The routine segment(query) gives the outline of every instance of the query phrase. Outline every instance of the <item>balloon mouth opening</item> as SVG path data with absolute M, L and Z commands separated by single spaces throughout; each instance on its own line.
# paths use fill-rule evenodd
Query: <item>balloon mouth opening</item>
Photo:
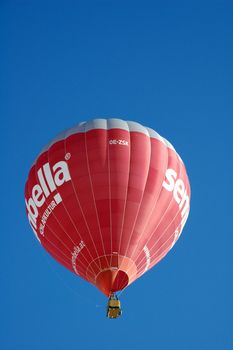
M 123 289 L 127 286 L 129 282 L 129 278 L 126 272 L 116 269 L 118 268 L 113 268 L 111 269 L 107 269 L 99 273 L 96 278 L 96 283 L 97 288 L 107 296 L 108 296 L 108 298 L 111 293 L 119 291 Z

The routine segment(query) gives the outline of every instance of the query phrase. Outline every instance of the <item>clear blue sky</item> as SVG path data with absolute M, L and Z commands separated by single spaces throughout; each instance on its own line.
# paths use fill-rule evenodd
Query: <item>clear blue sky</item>
M 233 348 L 232 329 L 232 233 L 232 190 L 233 70 L 233 4 L 231 0 L 193 1 L 88 1 L 0 0 L 0 53 L 1 181 L 1 229 L 2 241 L 1 264 L 1 350 L 123 349 L 196 350 L 229 350 Z M 173 143 L 186 164 L 192 188 L 191 213 L 180 240 L 164 260 L 130 287 L 122 294 L 123 316 L 117 320 L 105 319 L 105 297 L 96 289 L 73 275 L 55 262 L 41 249 L 28 224 L 24 206 L 24 186 L 29 168 L 42 147 L 59 132 L 77 123 L 95 117 L 116 117 L 136 121 L 153 128 Z

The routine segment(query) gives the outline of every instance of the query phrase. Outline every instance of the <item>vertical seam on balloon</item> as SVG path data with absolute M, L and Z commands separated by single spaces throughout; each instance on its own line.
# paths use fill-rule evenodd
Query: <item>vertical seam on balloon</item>
M 126 189 L 125 194 L 125 200 L 123 212 L 122 218 L 121 229 L 119 243 L 118 251 L 118 255 L 120 254 L 121 244 L 123 233 L 125 217 L 126 208 L 128 195 L 129 180 L 130 176 L 131 162 L 131 135 L 129 126 L 128 122 L 126 122 L 127 124 L 129 139 L 129 151 L 128 168 L 128 176 Z M 118 285 L 117 286 L 118 288 Z
M 165 249 L 162 252 L 155 260 L 151 262 L 151 267 L 153 267 L 157 262 L 158 258 L 162 255 L 164 256 L 169 253 L 172 248 L 172 246 L 169 250 Z M 155 257 L 156 256 L 158 252 L 161 248 L 163 246 L 173 237 L 174 233 L 174 231 L 169 237 L 158 250 L 157 252 L 152 255 L 152 257 Z M 180 222 L 178 226 L 177 225 L 175 232 L 177 229 L 180 225 Z M 184 227 L 182 228 L 180 233 L 181 233 Z M 175 217 L 173 221 L 176 219 Z M 178 213 L 176 216 L 177 218 Z M 172 225 L 172 222 L 171 223 Z
M 179 209 L 173 218 L 167 226 L 163 231 L 160 237 L 154 243 L 151 249 L 153 249 L 156 244 L 161 240 L 165 233 L 183 209 L 184 208 L 179 208 Z M 180 222 L 175 230 L 169 237 L 162 245 L 158 250 L 159 251 L 162 246 L 175 234 L 175 232 L 181 224 Z M 156 255 L 157 253 L 156 251 L 152 256 L 152 257 Z M 171 246 L 167 253 L 170 251 L 173 246 Z M 179 235 L 179 237 L 184 227 L 184 224 L 183 227 Z M 139 263 L 140 266 L 141 262 L 143 260 L 142 258 Z M 156 230 L 152 233 L 154 234 Z M 188 180 L 187 183 L 186 185 L 188 185 Z M 179 173 L 180 175 L 180 172 Z M 152 262 L 151 263 L 152 265 Z
M 70 258 L 60 249 L 59 249 L 57 245 L 53 243 L 53 242 L 46 237 L 44 235 L 43 239 L 48 241 L 51 244 L 63 255 L 70 261 Z M 69 247 L 61 240 L 59 236 L 56 235 L 52 229 L 51 229 L 49 224 L 46 224 L 51 233 L 55 236 L 68 251 L 70 251 Z M 73 244 L 74 244 L 73 240 L 69 236 L 64 229 L 55 216 L 54 216 L 56 221 L 57 221 L 62 230 L 68 237 L 72 243 Z M 38 213 L 38 217 L 41 218 L 43 217 Z M 36 162 L 35 164 L 35 172 L 36 170 Z M 28 193 L 28 189 L 27 192 L 29 196 L 30 194 Z M 72 266 L 70 264 L 71 268 L 72 270 Z M 28 181 L 27 184 L 28 186 Z M 43 247 L 45 248 L 44 245 Z M 37 176 L 36 177 L 37 179 Z
M 173 200 L 173 196 L 171 193 L 171 198 L 167 207 L 160 219 L 155 228 L 151 234 L 149 238 L 144 246 L 148 244 L 148 243 L 153 237 L 158 227 L 162 221 L 164 217 L 170 208 L 171 203 L 172 205 Z M 179 174 L 180 176 L 181 168 L 181 164 L 177 156 L 179 167 L 178 175 Z M 137 257 L 134 261 L 135 261 L 139 258 L 142 253 L 141 250 Z M 163 237 L 164 233 L 164 231 L 166 232 L 166 230 L 165 230 L 164 230 L 160 237 L 158 240 L 158 241 Z M 144 256 L 140 261 L 139 263 L 144 260 Z M 176 217 L 179 212 L 178 210 L 178 213 L 174 216 Z M 149 271 L 150 267 L 150 265 L 148 268 Z M 170 225 L 169 223 L 168 227 Z M 168 151 L 168 148 L 167 149 Z M 160 193 L 161 195 L 161 192 Z M 150 264 L 151 266 L 151 263 Z
M 146 142 L 149 141 L 150 152 L 148 168 L 146 179 L 144 185 L 143 194 L 142 192 L 140 203 L 139 203 L 136 215 L 129 238 L 128 242 L 126 247 L 125 256 L 127 256 L 128 248 L 129 250 L 130 243 L 132 239 L 135 227 L 139 213 L 141 208 L 141 204 L 142 204 L 145 192 L 145 190 L 147 183 L 149 175 L 150 170 L 151 152 L 151 144 L 149 135 L 148 138 L 146 135 Z M 129 268 L 127 267 L 125 272 L 128 272 Z
M 88 231 L 90 237 L 93 244 L 94 249 L 95 248 L 97 256 L 98 256 L 98 253 L 92 236 L 85 216 L 83 211 L 77 194 L 76 189 L 73 182 L 72 178 L 71 176 L 71 181 L 72 187 L 74 191 L 75 197 L 76 199 L 81 212 Z M 87 246 L 86 247 L 86 248 L 93 262 L 94 259 L 95 260 Z M 66 155 L 66 150 L 67 138 L 65 138 L 64 141 L 64 147 L 65 153 Z M 76 228 L 76 232 L 77 231 L 79 235 L 81 240 L 82 240 L 82 238 L 81 234 Z M 100 265 L 98 266 L 96 262 L 96 265 L 98 269 L 102 267 Z M 87 262 L 88 263 L 89 263 L 88 259 Z M 82 252 L 83 251 L 79 252 L 82 253 Z M 94 274 L 94 269 L 93 272 Z M 74 226 L 76 227 L 76 225 Z
M 153 249 L 153 248 L 160 240 L 162 238 L 169 227 L 176 218 L 180 211 L 179 209 L 178 211 L 174 217 L 171 221 L 163 231 L 159 238 L 157 240 L 153 245 L 151 249 Z M 158 227 L 162 221 L 167 212 L 170 210 L 170 207 L 173 201 L 173 194 L 171 198 L 171 200 L 167 208 L 163 214 L 153 233 L 151 238 L 152 238 L 156 231 Z M 181 162 L 179 161 L 179 157 L 177 157 L 178 161 L 179 166 L 178 173 L 178 174 L 180 178 L 181 170 Z M 175 232 L 175 230 L 172 235 L 173 236 Z M 175 155 L 177 156 L 177 154 Z M 175 203 L 174 204 L 175 206 Z
M 79 243 L 76 244 L 67 232 L 63 226 L 59 221 L 57 217 L 54 212 L 53 210 L 51 213 L 51 214 L 56 220 L 59 225 L 65 233 L 72 243 L 74 247 L 76 245 Z M 76 231 L 78 232 L 76 227 L 73 222 L 73 221 L 70 216 L 68 211 L 64 204 L 63 200 L 62 203 L 62 204 L 68 216 L 69 217 L 72 224 Z M 50 149 L 48 149 L 46 153 L 46 154 L 48 161 L 49 162 L 50 162 L 49 155 Z M 87 261 L 86 257 L 85 256 L 83 250 L 82 252 L 81 250 L 80 255 L 84 257 L 83 258 Z M 46 198 L 45 201 L 48 205 L 48 202 Z M 72 251 L 69 250 L 71 254 L 72 257 Z M 38 180 L 37 174 L 36 176 L 37 180 Z M 64 139 L 63 141 L 63 146 L 64 144 Z M 65 149 L 64 147 L 63 149 Z M 72 264 L 71 265 L 72 267 Z
M 107 264 L 108 266 L 108 261 L 106 257 L 107 256 L 105 250 L 102 234 L 101 230 L 100 225 L 99 219 L 98 212 L 96 205 L 94 193 L 92 181 L 90 172 L 90 168 L 88 155 L 87 148 L 87 142 L 86 138 L 87 134 L 85 130 L 85 144 L 86 156 L 87 162 L 88 172 L 91 188 L 94 204 L 95 208 L 96 216 L 98 224 L 99 231 L 104 254 Z
M 165 168 L 163 180 L 161 183 L 161 188 L 158 196 L 156 202 L 155 202 L 153 207 L 148 217 L 144 226 L 144 228 L 141 234 L 141 238 L 142 237 L 144 233 L 148 223 L 149 223 L 152 216 L 156 207 L 162 192 L 162 184 L 165 178 L 166 171 L 168 167 L 168 158 L 169 160 L 168 153 L 168 148 L 166 145 L 165 147 L 167 158 L 167 165 Z M 137 245 L 134 250 L 134 254 L 140 247 L 140 240 L 139 240 Z M 142 252 L 140 249 L 139 252 L 135 258 L 133 260 L 136 262 Z M 147 245 L 151 238 L 153 234 L 151 234 L 147 240 L 145 244 L 142 245 L 146 246 Z M 151 142 L 151 137 L 150 140 Z M 132 256 L 133 258 L 133 255 Z M 130 269 L 129 270 L 130 272 Z
M 141 198 L 136 215 L 133 226 L 131 232 L 130 237 L 128 242 L 126 251 L 125 255 L 127 256 L 127 252 L 132 238 L 134 229 L 136 224 L 141 207 L 142 202 L 143 202 L 145 191 L 145 190 L 148 180 L 150 169 L 151 152 L 151 142 L 150 145 L 150 157 L 148 169 L 146 180 L 144 186 L 143 192 L 141 196 Z
M 130 284 L 140 277 L 141 276 L 146 272 L 145 269 L 144 264 L 141 265 L 143 266 L 140 266 L 144 259 L 143 257 L 138 264 L 139 268 L 138 271 L 131 276 L 131 280 Z M 154 261 L 150 263 L 150 267 L 148 270 L 150 269 L 158 263 L 158 257 L 159 259 L 161 255 L 162 257 L 159 261 L 171 250 L 166 251 L 165 249 Z M 163 244 L 156 253 L 155 253 L 151 256 L 154 257 L 163 245 L 167 243 L 171 238 L 174 234 L 174 231 L 169 237 Z M 175 217 L 169 225 L 170 226 L 175 219 L 179 213 L 180 211 L 177 213 L 176 213 Z M 155 242 L 155 244 L 159 241 L 162 236 Z M 179 224 L 176 229 L 180 226 L 180 222 Z M 168 226 L 163 232 L 167 230 Z
M 62 201 L 62 204 L 73 226 L 80 238 L 81 240 L 81 236 L 72 218 L 71 217 L 69 212 L 66 207 L 64 203 L 64 201 Z M 63 147 L 64 155 L 65 157 L 66 151 L 65 138 L 62 140 L 60 141 L 63 141 Z M 86 259 L 84 252 L 85 254 L 85 252 L 81 250 L 80 252 L 80 256 L 82 253 L 82 255 L 87 262 L 88 262 L 87 257 Z M 50 149 L 48 149 L 48 162 L 49 160 L 49 156 L 50 152 L 49 154 Z M 72 251 L 70 251 L 71 255 L 72 257 Z M 53 212 L 51 213 L 54 214 L 55 217 L 55 214 Z M 76 244 L 75 245 L 73 241 L 74 247 Z
M 163 237 L 164 235 L 167 231 L 171 225 L 180 213 L 181 211 L 180 209 L 175 215 L 169 224 L 166 228 L 162 233 L 160 237 L 156 240 L 151 248 L 151 251 Z M 161 249 L 174 235 L 175 231 L 174 231 L 163 244 L 158 248 L 155 253 L 151 255 L 151 260 L 150 267 L 153 263 L 153 259 Z M 143 260 L 142 258 L 138 264 L 140 267 L 140 265 Z M 167 251 L 166 252 L 168 253 L 171 249 L 171 248 L 168 250 L 164 250 L 163 252 Z M 180 226 L 180 222 L 179 224 L 175 230 Z M 144 270 L 144 267 L 143 268 Z M 139 269 L 140 271 L 140 268 Z
M 163 181 L 161 183 L 161 188 L 159 194 L 158 194 L 156 202 L 155 202 L 153 207 L 148 217 L 144 226 L 144 228 L 141 234 L 142 237 L 144 233 L 147 225 L 150 220 L 153 213 L 156 207 L 158 201 L 160 197 L 162 190 L 162 184 L 165 178 L 166 171 L 168 167 L 168 149 L 166 145 L 164 143 L 165 148 L 163 149 L 166 151 L 167 159 L 167 164 L 165 168 L 164 167 L 164 172 Z M 136 262 L 142 252 L 141 249 L 136 257 L 135 256 L 134 262 Z M 150 239 L 149 237 L 144 245 L 144 246 L 147 245 Z M 138 244 L 135 248 L 135 252 L 138 248 L 139 246 L 139 242 Z M 129 272 L 131 268 L 132 267 L 130 267 L 127 272 Z M 123 292 L 126 287 L 121 291 Z M 133 277 L 134 276 L 131 276 L 131 280 Z M 150 138 L 150 143 L 151 141 L 151 136 Z M 137 272 L 134 274 L 137 275 Z M 161 140 L 160 142 L 162 142 Z
M 129 139 L 130 143 L 129 152 L 129 156 L 128 165 L 129 163 L 128 170 L 128 177 L 126 189 L 125 194 L 125 201 L 123 213 L 122 219 L 121 230 L 119 244 L 118 254 L 120 253 L 122 237 L 123 235 L 124 224 L 125 218 L 125 214 L 127 202 L 128 194 L 129 180 L 130 176 L 131 164 L 131 135 L 129 127 L 128 122 L 126 122 L 128 126 Z
M 48 239 L 48 237 L 44 236 L 43 235 L 43 240 L 45 240 L 55 247 L 55 249 L 68 259 L 70 263 L 70 257 L 67 256 L 55 243 Z M 70 252 L 70 250 L 68 246 L 61 240 L 59 236 L 56 235 L 53 229 L 52 230 L 50 226 L 47 222 L 46 225 L 54 237 Z M 60 224 L 55 215 L 54 216 L 54 217 L 56 221 L 61 228 L 62 230 L 68 237 L 72 243 L 73 244 L 75 244 L 69 235 L 67 235 L 67 233 L 61 224 Z M 36 173 L 36 161 L 34 166 L 35 172 L 35 176 L 38 181 L 38 179 Z M 26 185 L 27 187 L 27 194 L 30 196 L 28 188 L 28 181 Z M 42 216 L 41 216 L 38 211 L 38 218 L 40 218 L 41 220 Z M 83 262 L 80 262 L 84 267 Z M 47 250 L 44 245 L 42 246 Z M 45 203 L 49 203 L 46 201 L 45 199 Z M 71 264 L 71 270 L 73 270 Z M 85 256 L 83 256 L 84 258 L 85 260 Z M 60 258 L 61 260 L 63 259 L 61 258 Z
M 166 209 L 163 214 L 160 218 L 160 219 L 155 228 L 151 233 L 149 237 L 144 245 L 145 246 L 147 246 L 149 241 L 153 238 L 153 236 L 157 229 L 163 219 L 164 216 L 170 208 L 170 206 L 173 200 L 173 196 L 171 194 L 170 200 L 167 207 L 166 208 Z M 159 194 L 158 201 L 157 200 L 156 204 L 153 210 L 154 211 L 159 200 L 161 194 L 162 192 L 162 186 L 161 188 L 160 195 Z M 142 253 L 142 251 L 139 251 L 139 253 L 135 259 L 135 261 L 139 258 Z M 141 258 L 140 262 L 144 260 L 144 257 L 142 257 L 142 260 Z M 148 271 L 150 268 L 151 262 L 149 266 L 148 267 Z M 167 149 L 168 151 L 168 148 Z
M 107 150 L 108 168 L 108 174 L 109 192 L 109 211 L 110 229 L 111 245 L 110 262 L 110 266 L 112 266 L 112 255 L 113 247 L 112 249 L 113 244 L 112 243 L 113 239 L 112 230 L 112 205 L 111 200 L 112 196 L 111 191 L 111 177 L 110 160 L 110 153 L 109 144 L 108 139 L 109 141 L 109 134 L 108 136 L 109 131 L 108 126 L 108 119 L 107 121 L 106 139 L 107 145 L 106 145 Z
M 164 249 L 155 260 L 150 263 L 151 267 L 155 266 L 159 259 L 161 255 L 162 256 L 164 257 L 171 249 L 171 248 L 168 250 Z M 174 233 L 176 230 L 180 225 L 180 223 L 179 223 L 175 230 L 161 246 L 152 256 L 153 257 L 155 257 L 160 249 L 173 237 Z M 179 214 L 181 211 L 180 209 L 176 214 L 172 221 L 170 223 L 163 232 L 163 233 L 159 239 L 155 242 L 153 246 L 155 246 L 163 236 L 164 234 L 164 232 L 166 232 L 168 228 L 176 218 Z M 138 277 L 137 278 L 141 275 L 144 274 L 144 267 L 142 264 L 143 268 L 142 270 L 140 266 L 140 268 L 137 274 Z M 139 262 L 139 266 L 141 264 L 142 260 Z
M 165 178 L 165 174 L 168 166 L 168 149 L 165 145 L 165 147 L 167 158 L 167 164 L 165 168 L 163 180 L 161 183 L 161 188 L 157 197 L 157 198 L 156 202 L 155 202 L 153 207 L 150 212 L 145 223 L 144 228 L 140 236 L 142 237 L 145 231 L 146 227 L 150 220 L 156 207 L 158 201 L 160 197 L 162 190 L 162 184 Z M 132 256 L 133 258 L 133 255 L 137 250 L 140 246 L 140 240 L 139 240 L 137 245 L 134 250 Z M 135 261 L 137 260 L 141 253 L 141 250 L 140 252 L 134 260 Z M 144 246 L 147 245 L 147 244 L 150 239 L 151 238 L 149 238 Z M 151 142 L 151 137 L 150 139 L 150 144 Z

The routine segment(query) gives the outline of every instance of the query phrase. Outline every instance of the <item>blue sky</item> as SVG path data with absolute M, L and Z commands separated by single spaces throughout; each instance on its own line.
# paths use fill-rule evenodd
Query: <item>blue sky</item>
M 92 349 L 129 349 L 229 350 L 233 348 L 232 329 L 232 203 L 233 55 L 233 26 L 232 21 L 233 5 L 231 1 L 103 1 L 38 1 L 2 0 L 0 4 L 0 110 L 2 130 L 1 143 L 1 223 L 2 243 L 1 302 L 1 350 Z M 179 241 L 163 261 L 122 293 L 123 315 L 120 320 L 105 319 L 105 298 L 98 290 L 79 279 L 52 260 L 36 241 L 27 221 L 24 205 L 24 185 L 31 165 L 43 146 L 59 132 L 81 121 L 97 117 L 116 117 L 136 121 L 153 128 L 173 143 L 185 162 L 190 179 L 192 192 L 190 217 Z

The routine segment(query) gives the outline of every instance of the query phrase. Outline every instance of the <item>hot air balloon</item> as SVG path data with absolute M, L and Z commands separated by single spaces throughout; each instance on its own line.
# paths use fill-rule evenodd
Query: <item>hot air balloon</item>
M 32 229 L 40 243 L 52 257 L 72 272 L 94 285 L 109 298 L 107 314 L 110 318 L 117 318 L 121 312 L 116 292 L 123 290 L 155 265 L 168 253 L 180 236 L 188 216 L 190 205 L 190 186 L 184 163 L 172 145 L 155 131 L 136 122 L 117 119 L 95 119 L 87 122 L 82 122 L 60 134 L 42 150 L 31 168 L 25 188 L 25 197 L 27 216 Z

